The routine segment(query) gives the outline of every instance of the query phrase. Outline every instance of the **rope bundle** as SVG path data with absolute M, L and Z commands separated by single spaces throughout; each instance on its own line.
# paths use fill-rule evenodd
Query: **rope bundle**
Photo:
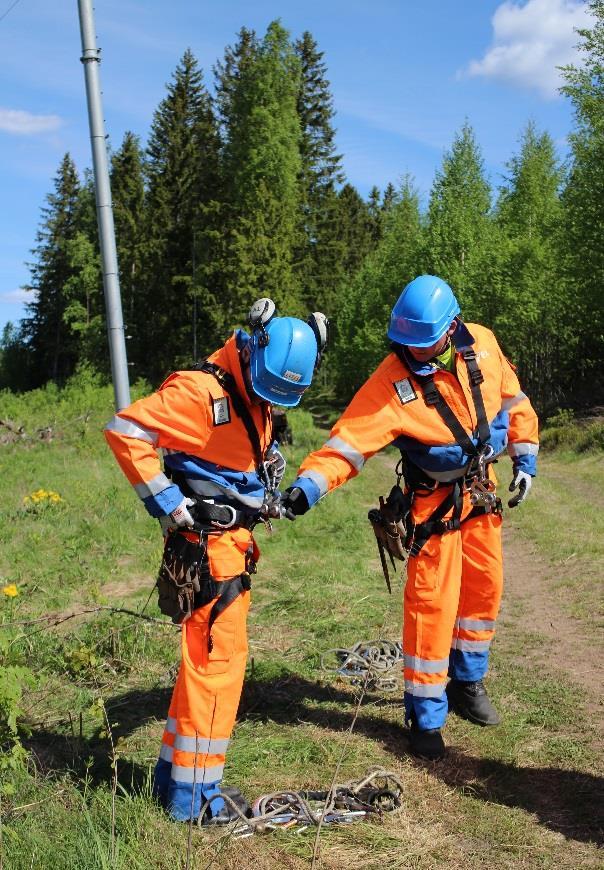
M 397 641 L 379 640 L 381 641 L 359 641 L 351 649 L 341 648 L 335 648 L 327 651 L 321 657 L 321 666 L 324 670 L 332 672 L 351 680 L 354 685 L 361 685 L 367 690 L 394 691 L 399 687 L 395 676 L 384 676 L 403 660 L 402 644 Z

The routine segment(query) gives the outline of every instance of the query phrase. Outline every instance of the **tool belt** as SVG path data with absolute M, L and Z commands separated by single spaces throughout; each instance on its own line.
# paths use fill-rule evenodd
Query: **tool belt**
M 174 623 L 178 624 L 190 617 L 193 611 L 215 600 L 208 621 L 208 644 L 210 652 L 213 644 L 210 632 L 215 620 L 242 592 L 251 589 L 251 579 L 250 574 L 255 572 L 255 562 L 250 556 L 247 560 L 245 572 L 229 580 L 217 581 L 211 576 L 207 551 L 207 535 L 202 532 L 198 533 L 198 541 L 190 541 L 182 530 L 173 530 L 167 536 L 162 559 L 156 583 L 159 595 L 158 602 L 160 611 L 171 618 Z

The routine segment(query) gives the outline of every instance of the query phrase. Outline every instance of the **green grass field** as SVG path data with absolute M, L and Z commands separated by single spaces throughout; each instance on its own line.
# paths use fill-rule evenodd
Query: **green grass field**
M 449 754 L 441 764 L 421 763 L 407 755 L 400 694 L 374 692 L 364 696 L 351 737 L 347 736 L 358 703 L 354 688 L 320 670 L 320 654 L 330 648 L 400 634 L 402 580 L 397 578 L 393 596 L 387 594 L 366 512 L 390 487 L 395 455 L 372 459 L 362 476 L 295 523 L 280 522 L 270 538 L 262 528 L 257 535 L 263 555 L 253 589 L 248 674 L 224 778 L 251 799 L 275 789 L 327 788 L 340 761 L 340 780 L 359 779 L 372 764 L 398 771 L 405 785 L 403 812 L 378 822 L 323 828 L 318 866 L 325 868 L 602 868 L 602 772 L 602 705 L 597 689 L 602 652 L 600 607 L 604 561 L 603 454 L 549 454 L 545 456 L 529 503 L 510 514 L 505 549 L 510 580 L 493 653 L 490 692 L 504 719 L 498 729 L 478 729 L 451 715 L 445 733 Z M 150 798 L 150 774 L 156 757 L 178 659 L 178 629 L 101 609 L 49 626 L 45 621 L 9 627 L 5 623 L 109 606 L 140 610 L 150 594 L 162 547 L 157 523 L 149 519 L 107 450 L 99 428 L 112 415 L 110 390 L 83 382 L 67 394 L 44 392 L 19 399 L 0 395 L 1 419 L 12 423 L 0 448 L 3 472 L 0 481 L 0 589 L 16 585 L 17 596 L 0 595 L 0 701 L 12 668 L 29 668 L 35 677 L 21 701 L 26 764 L 2 771 L 0 863 L 7 870 L 38 868 L 185 868 L 188 827 L 171 822 Z M 310 866 L 315 833 L 276 832 L 239 841 L 195 828 L 188 864 L 196 868 L 301 868 Z M 292 415 L 296 445 L 288 451 L 292 477 L 301 457 L 324 438 L 303 411 Z M 59 493 L 60 502 L 46 496 L 30 500 L 38 490 Z M 509 464 L 499 465 L 502 484 L 509 482 Z M 145 613 L 159 617 L 153 597 Z M 112 790 L 114 758 L 117 764 L 117 788 Z

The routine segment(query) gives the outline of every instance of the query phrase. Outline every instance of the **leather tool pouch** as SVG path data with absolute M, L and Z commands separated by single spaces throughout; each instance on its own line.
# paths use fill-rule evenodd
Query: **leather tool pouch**
M 191 615 L 193 610 L 211 601 L 218 593 L 218 585 L 210 575 L 206 541 L 201 534 L 198 541 L 189 541 L 183 532 L 173 531 L 168 535 L 156 583 L 159 595 L 158 602 L 160 611 L 171 618 L 173 622 L 178 624 Z
M 407 535 L 406 522 L 410 507 L 410 499 L 399 486 L 394 486 L 386 500 L 380 495 L 380 506 L 369 511 L 368 517 L 377 540 L 381 543 L 390 556 L 399 560 L 404 560 L 406 556 L 405 544 Z

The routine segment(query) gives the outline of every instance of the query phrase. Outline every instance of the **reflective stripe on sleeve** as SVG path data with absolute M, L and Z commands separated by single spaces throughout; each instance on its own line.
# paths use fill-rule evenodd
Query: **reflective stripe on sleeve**
M 525 393 L 521 391 L 513 397 L 510 397 L 503 400 L 501 408 L 502 411 L 508 411 L 523 400 L 528 398 Z
M 467 652 L 486 652 L 490 649 L 491 640 L 483 641 L 475 641 L 458 638 L 454 638 L 451 648 Z
M 176 732 L 176 718 L 169 716 L 167 718 L 165 729 L 167 732 L 175 734 Z
M 105 431 L 112 431 L 125 436 L 145 441 L 155 446 L 158 443 L 159 437 L 158 433 L 142 427 L 130 420 L 126 418 L 115 415 L 105 427 Z
M 320 497 L 326 495 L 329 489 L 327 480 L 324 475 L 319 472 L 312 470 L 305 470 L 300 475 L 300 477 L 305 477 L 312 481 L 318 488 L 320 492 Z
M 531 455 L 535 456 L 538 455 L 539 449 L 539 445 L 537 444 L 525 442 L 508 443 L 508 452 L 511 457 Z
M 172 485 L 171 481 L 167 478 L 165 474 L 160 473 L 150 481 L 133 485 L 136 492 L 141 499 L 158 494 Z
M 209 767 L 199 766 L 197 768 L 180 766 L 181 765 L 172 764 L 170 777 L 174 782 L 187 783 L 207 783 L 220 781 L 224 770 L 224 765 L 218 765 Z
M 405 691 L 410 694 L 416 697 L 431 698 L 441 698 L 445 691 L 446 685 L 445 683 L 433 684 L 420 684 L 409 680 L 405 680 Z
M 404 666 L 421 673 L 430 674 L 438 673 L 449 668 L 449 658 L 438 660 L 428 660 L 416 656 L 404 654 Z
M 327 441 L 324 446 L 333 450 L 343 457 L 360 473 L 365 463 L 364 457 L 362 453 L 339 437 L 335 436 Z
M 458 618 L 455 623 L 455 627 L 467 630 L 473 630 L 477 631 L 488 630 L 495 630 L 496 620 L 483 620 L 463 618 Z

